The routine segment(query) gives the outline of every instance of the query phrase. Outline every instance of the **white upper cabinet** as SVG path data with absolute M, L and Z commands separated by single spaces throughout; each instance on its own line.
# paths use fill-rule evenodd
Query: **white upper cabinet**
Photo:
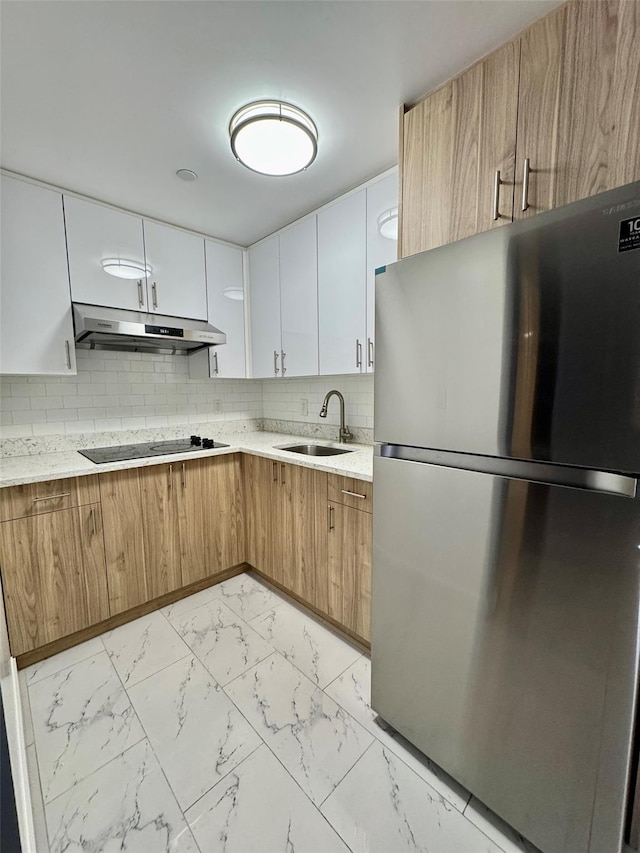
M 397 261 L 397 235 L 398 175 L 395 171 L 379 181 L 368 186 L 366 190 L 367 222 L 367 258 L 366 265 L 367 287 L 366 311 L 367 323 L 367 336 L 365 362 L 367 372 L 373 372 L 375 359 L 374 333 L 375 319 L 375 269 Z M 395 239 L 383 235 L 388 227 L 395 227 Z
M 249 249 L 249 275 L 251 302 L 252 375 L 256 378 L 280 376 L 281 339 L 279 281 L 279 243 L 278 234 Z
M 226 344 L 208 349 L 189 357 L 191 378 L 246 378 L 243 269 L 243 250 L 205 240 L 208 313 L 208 319 L 211 324 L 225 333 L 227 337 Z
M 281 340 L 281 375 L 292 376 L 318 375 L 318 325 L 317 246 L 316 217 L 312 216 L 279 234 L 279 261 Z
M 144 269 L 145 258 L 142 220 L 134 215 L 115 210 L 84 200 L 66 196 L 64 200 L 71 292 L 74 301 L 96 305 L 134 310 L 147 310 L 147 290 L 144 275 L 137 279 L 119 278 L 104 271 L 101 261 L 111 258 L 133 261 Z
M 65 375 L 75 374 L 75 349 L 65 242 L 62 196 L 58 193 L 7 177 L 1 176 L 1 221 L 0 374 Z
M 148 293 L 149 311 L 162 315 L 207 320 L 207 306 L 204 249 L 204 238 L 168 226 L 144 220 L 144 238 L 146 262 L 151 269 L 148 275 Z
M 364 372 L 366 368 L 366 234 L 366 191 L 364 189 L 318 213 L 318 293 L 319 315 L 319 358 L 320 374 L 325 375 Z

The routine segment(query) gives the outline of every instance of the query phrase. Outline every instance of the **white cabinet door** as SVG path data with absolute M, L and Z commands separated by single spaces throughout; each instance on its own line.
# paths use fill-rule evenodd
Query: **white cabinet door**
M 366 188 L 367 214 L 367 299 L 366 303 L 367 325 L 367 338 L 365 356 L 366 372 L 373 372 L 375 357 L 374 331 L 375 319 L 375 269 L 397 261 L 397 231 L 395 240 L 384 236 L 380 233 L 379 220 L 394 211 L 396 215 L 394 222 L 397 229 L 398 183 L 398 174 L 395 172 Z
M 144 248 L 142 220 L 135 216 L 72 197 L 65 196 L 64 203 L 72 299 L 77 302 L 133 310 L 147 310 L 146 280 L 118 278 L 105 272 L 100 264 L 103 259 L 114 258 L 132 260 L 144 267 Z
M 361 191 L 318 213 L 318 273 L 320 374 L 325 375 L 364 372 L 366 356 L 366 190 Z
M 316 217 L 312 216 L 279 235 L 280 304 L 282 349 L 282 375 L 295 376 L 318 375 L 318 323 L 317 252 Z
M 66 375 L 75 374 L 75 350 L 66 252 L 62 198 L 58 193 L 3 176 L 1 180 L 1 219 L 0 370 L 1 374 Z
M 227 337 L 227 344 L 209 348 L 210 377 L 235 378 L 246 378 L 243 276 L 243 254 L 242 250 L 206 240 L 205 245 L 208 306 L 208 318 L 210 323 L 225 333 Z
M 258 378 L 280 376 L 281 342 L 279 279 L 279 235 L 275 235 L 249 250 L 249 280 L 251 323 L 252 363 L 252 376 Z
M 207 309 L 204 246 L 204 238 L 164 225 L 144 220 L 144 234 L 146 262 L 151 268 L 148 278 L 148 291 L 149 311 L 162 315 L 207 320 Z

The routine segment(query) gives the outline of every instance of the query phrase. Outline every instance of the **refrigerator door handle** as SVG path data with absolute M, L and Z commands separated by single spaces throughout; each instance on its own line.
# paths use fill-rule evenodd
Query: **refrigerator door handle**
M 637 477 L 602 471 L 536 462 L 530 462 L 446 451 L 435 450 L 388 444 L 377 444 L 374 451 L 376 456 L 407 461 L 422 464 L 429 464 L 461 469 L 514 479 L 528 480 L 543 484 L 556 485 L 610 494 L 628 498 L 640 497 Z

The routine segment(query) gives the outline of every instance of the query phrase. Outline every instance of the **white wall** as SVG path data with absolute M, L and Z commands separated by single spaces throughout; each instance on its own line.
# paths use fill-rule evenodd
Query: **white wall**
M 103 352 L 78 349 L 77 354 L 77 377 L 0 377 L 0 436 L 6 438 L 94 432 L 169 426 L 197 422 L 262 417 L 262 382 L 257 380 L 189 380 L 187 357 L 118 352 Z

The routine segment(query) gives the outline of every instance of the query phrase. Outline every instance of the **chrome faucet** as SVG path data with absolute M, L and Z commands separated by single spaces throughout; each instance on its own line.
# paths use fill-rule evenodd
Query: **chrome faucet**
M 327 408 L 329 400 L 333 396 L 337 396 L 340 404 L 340 421 L 339 440 L 341 443 L 345 443 L 351 440 L 354 437 L 349 429 L 345 424 L 345 403 L 343 395 L 337 390 L 331 390 L 326 394 L 319 415 L 323 418 L 327 418 Z

